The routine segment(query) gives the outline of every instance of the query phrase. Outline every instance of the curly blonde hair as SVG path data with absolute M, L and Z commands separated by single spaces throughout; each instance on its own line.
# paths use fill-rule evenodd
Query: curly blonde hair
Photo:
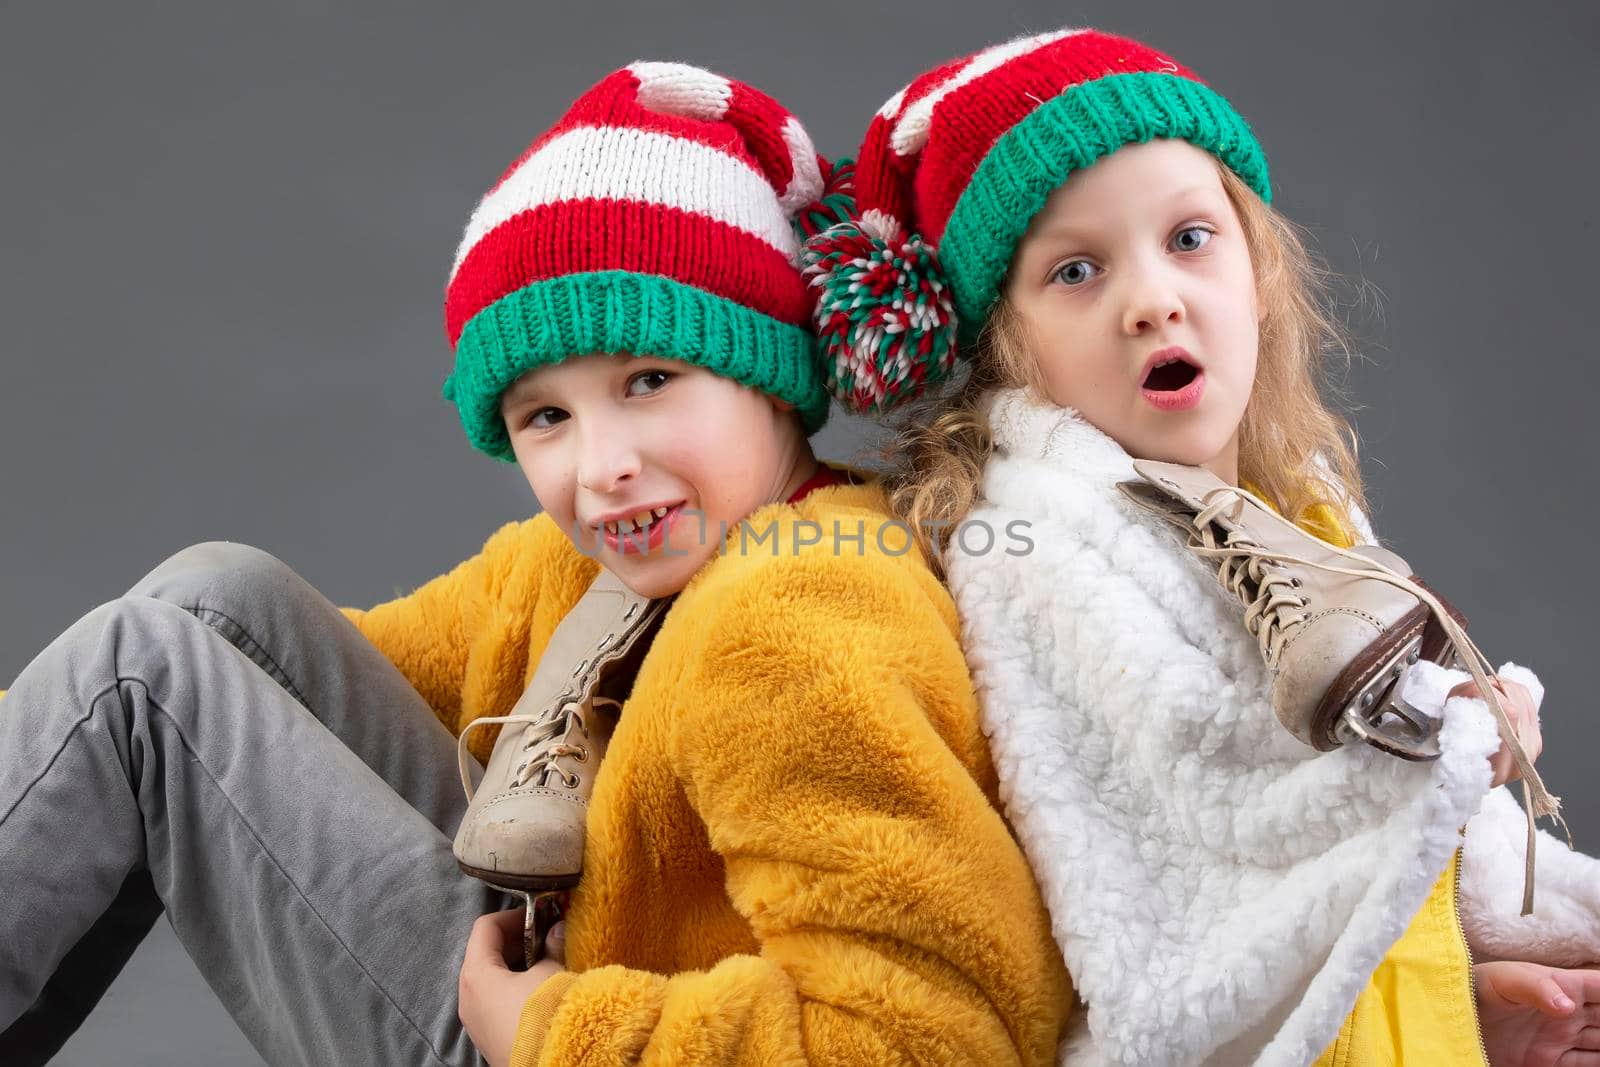
M 1308 249 L 1299 229 L 1219 162 L 1223 187 L 1242 224 L 1262 308 L 1256 378 L 1239 430 L 1239 477 L 1287 516 L 1300 517 L 1319 505 L 1329 508 L 1340 525 L 1351 527 L 1351 513 L 1367 509 L 1353 428 L 1331 401 L 1337 394 L 1331 365 L 1347 368 L 1352 354 L 1348 338 L 1334 313 L 1330 272 Z M 986 415 L 987 398 L 997 388 L 1023 386 L 1042 398 L 1043 384 L 1017 315 L 1003 297 L 992 311 L 966 360 L 966 373 L 912 404 L 893 421 L 886 486 L 893 511 L 908 525 L 935 568 L 943 573 L 942 559 L 957 526 L 977 503 L 984 466 L 994 447 Z

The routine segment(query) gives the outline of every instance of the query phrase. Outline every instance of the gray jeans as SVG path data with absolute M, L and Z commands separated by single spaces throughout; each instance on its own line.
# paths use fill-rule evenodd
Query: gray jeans
M 455 742 L 406 679 L 328 601 L 277 559 L 241 544 L 213 543 L 189 548 L 165 562 L 123 597 L 86 614 L 26 667 L 0 705 L 0 1061 L 41 1062 L 71 1033 L 162 909 L 213 991 L 270 1064 L 475 1064 L 478 1058 L 457 1018 L 457 974 L 473 919 L 505 905 L 502 896 L 458 871 L 450 840 L 466 806 L 455 770 Z

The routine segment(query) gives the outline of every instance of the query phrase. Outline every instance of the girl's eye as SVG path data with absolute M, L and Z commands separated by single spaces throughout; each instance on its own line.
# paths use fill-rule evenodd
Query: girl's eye
M 524 422 L 525 427 L 544 429 L 549 428 L 567 418 L 567 413 L 561 409 L 553 407 L 544 407 L 533 410 Z
M 642 372 L 631 377 L 627 384 L 627 396 L 639 396 L 648 395 L 657 391 L 675 376 L 672 372 L 661 370 L 652 370 Z
M 1214 235 L 1212 231 L 1204 227 L 1187 227 L 1179 232 L 1172 238 L 1172 247 L 1178 251 L 1185 252 L 1196 251 L 1205 246 Z
M 1071 261 L 1059 268 L 1054 275 L 1055 279 L 1068 286 L 1077 286 L 1086 282 L 1099 273 L 1099 268 L 1087 260 L 1080 259 Z

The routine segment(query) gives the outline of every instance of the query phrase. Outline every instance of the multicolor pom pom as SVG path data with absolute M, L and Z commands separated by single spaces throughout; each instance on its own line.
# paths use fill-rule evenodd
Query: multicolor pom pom
M 798 210 L 792 222 L 800 241 L 805 243 L 833 225 L 850 220 L 855 213 L 855 164 L 851 158 L 841 158 L 831 162 L 819 157 L 819 169 L 824 181 L 821 197 Z
M 950 375 L 956 358 L 956 319 L 947 283 L 940 269 L 934 249 L 916 234 L 902 239 L 897 226 L 869 215 L 839 223 L 810 238 L 803 252 L 805 275 L 819 292 L 814 316 L 829 389 L 848 409 L 860 413 L 882 413 Z

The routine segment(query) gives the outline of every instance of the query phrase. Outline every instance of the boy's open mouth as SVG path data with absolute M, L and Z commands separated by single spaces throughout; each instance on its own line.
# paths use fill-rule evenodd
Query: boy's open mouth
M 1181 356 L 1159 363 L 1149 371 L 1143 383 L 1143 389 L 1155 392 L 1175 392 L 1183 389 L 1192 383 L 1199 373 L 1199 369 Z
M 603 523 L 603 529 L 614 536 L 633 534 L 648 530 L 658 520 L 664 517 L 671 508 L 666 506 L 659 506 L 652 509 L 645 510 L 629 518 Z
M 628 517 L 604 521 L 599 526 L 603 542 L 610 550 L 627 555 L 653 553 L 662 548 L 671 529 L 682 515 L 685 502 L 680 501 L 673 504 L 647 507 Z

